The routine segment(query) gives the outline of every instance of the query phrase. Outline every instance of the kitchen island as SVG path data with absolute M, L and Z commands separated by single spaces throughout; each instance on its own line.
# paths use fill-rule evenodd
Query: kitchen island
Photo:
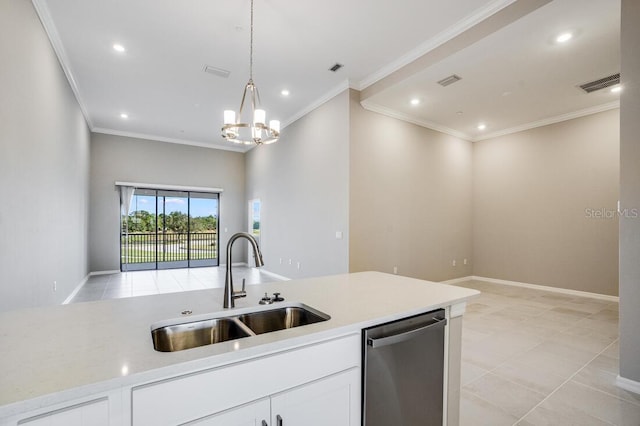
M 26 425 L 64 424 L 98 424 L 111 425 L 150 424 L 155 415 L 168 425 L 203 419 L 200 424 L 217 424 L 209 414 L 236 412 L 228 409 L 242 406 L 254 410 L 262 409 L 285 391 L 328 377 L 333 386 L 343 386 L 347 395 L 350 424 L 358 423 L 361 329 L 445 307 L 448 321 L 445 343 L 445 402 L 448 424 L 457 424 L 460 357 L 461 320 L 466 301 L 479 293 L 473 290 L 376 272 L 364 272 L 248 286 L 246 298 L 236 300 L 236 309 L 222 310 L 223 289 L 216 289 L 93 302 L 7 312 L 0 315 L 0 425 Z M 265 293 L 279 292 L 286 301 L 302 303 L 331 316 L 328 321 L 175 352 L 154 351 L 150 330 L 153 323 L 181 321 L 183 311 L 190 311 L 193 318 L 224 316 L 256 306 Z M 176 406 L 168 406 L 171 396 L 185 399 Z

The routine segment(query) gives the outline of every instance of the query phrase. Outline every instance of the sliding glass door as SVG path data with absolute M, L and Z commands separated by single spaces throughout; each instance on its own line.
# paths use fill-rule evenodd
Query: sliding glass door
M 127 217 L 123 218 L 121 237 L 121 271 L 194 267 L 218 265 L 218 234 L 217 230 L 219 207 L 219 196 L 215 193 L 205 193 L 136 189 L 133 196 Z
M 158 228 L 157 239 L 157 269 L 185 268 L 189 266 L 188 258 L 189 248 L 189 196 L 188 192 L 165 191 L 157 191 Z
M 190 219 L 189 257 L 190 267 L 207 266 L 218 266 L 218 223 L 219 201 L 218 194 L 206 193 L 190 193 L 189 203 Z

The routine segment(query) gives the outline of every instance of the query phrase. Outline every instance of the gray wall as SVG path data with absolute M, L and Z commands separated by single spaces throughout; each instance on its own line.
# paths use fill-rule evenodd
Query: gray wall
M 613 295 L 618 293 L 618 221 L 616 213 L 618 194 L 619 164 L 619 109 L 609 111 L 480 142 L 474 143 L 473 275 Z
M 120 219 L 119 195 L 114 181 L 222 188 L 224 192 L 220 195 L 220 247 L 225 247 L 229 236 L 238 231 L 246 229 L 245 194 L 245 178 L 244 155 L 240 153 L 117 136 L 93 133 L 91 137 L 91 181 L 89 245 L 90 270 L 94 272 L 119 270 L 119 245 Z M 244 245 L 237 244 L 234 248 L 235 261 L 244 257 Z M 226 263 L 225 252 L 221 250 L 220 263 Z
M 365 110 L 360 106 L 358 92 L 352 91 L 350 107 L 351 132 L 350 159 L 350 271 L 375 270 L 392 273 L 394 265 L 398 267 L 398 274 L 430 280 L 439 281 L 470 275 L 472 262 L 471 221 L 472 177 L 472 143 L 445 134 Z M 455 258 L 457 266 L 451 266 Z M 466 257 L 468 265 L 462 264 Z
M 622 0 L 622 28 L 621 37 L 622 59 L 622 81 L 624 88 L 621 101 L 621 140 L 620 159 L 621 165 L 620 188 L 621 208 L 640 209 L 640 56 L 638 52 L 638 42 L 640 38 L 640 3 L 636 0 Z M 632 214 L 627 217 L 623 215 L 620 222 L 620 376 L 640 383 L 640 335 L 638 328 L 640 321 L 640 218 Z
M 87 275 L 87 240 L 89 161 L 89 132 L 82 114 L 46 35 L 30 1 L 0 1 L 0 55 L 2 62 L 0 69 L 0 178 L 3 184 L 2 199 L 0 206 L 0 311 L 61 303 Z M 57 291 L 53 291 L 53 281 L 57 281 Z
M 297 278 L 348 272 L 349 210 L 348 182 L 349 178 L 349 127 L 348 92 L 345 91 L 282 130 L 282 138 L 275 144 L 255 148 L 246 155 L 247 173 L 247 199 L 260 198 L 262 203 L 262 218 L 261 242 L 265 263 L 265 269 L 292 278 Z M 343 232 L 343 239 L 336 239 L 336 231 Z

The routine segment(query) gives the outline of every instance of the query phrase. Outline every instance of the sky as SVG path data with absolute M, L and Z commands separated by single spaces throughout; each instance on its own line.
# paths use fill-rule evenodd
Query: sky
M 191 198 L 190 212 L 192 217 L 218 216 L 218 199 Z M 134 195 L 129 212 L 140 211 L 146 211 L 152 214 L 156 214 L 155 196 L 141 195 Z M 182 212 L 186 214 L 188 210 L 188 198 L 176 197 L 159 197 L 160 210 L 162 207 L 162 200 L 164 198 L 165 212 L 167 214 L 176 211 Z M 158 213 L 162 213 L 161 209 Z

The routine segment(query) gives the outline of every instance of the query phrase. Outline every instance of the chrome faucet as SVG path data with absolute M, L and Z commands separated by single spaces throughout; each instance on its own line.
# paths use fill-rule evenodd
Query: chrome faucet
M 238 238 L 246 238 L 252 246 L 256 267 L 260 267 L 264 265 L 262 254 L 254 237 L 248 233 L 244 232 L 234 234 L 229 240 L 226 248 L 227 255 L 227 259 L 225 283 L 224 299 L 223 308 L 232 308 L 235 306 L 234 299 L 242 297 L 246 297 L 246 293 L 244 283 L 241 291 L 234 291 L 233 286 L 232 269 L 232 248 L 233 244 Z

